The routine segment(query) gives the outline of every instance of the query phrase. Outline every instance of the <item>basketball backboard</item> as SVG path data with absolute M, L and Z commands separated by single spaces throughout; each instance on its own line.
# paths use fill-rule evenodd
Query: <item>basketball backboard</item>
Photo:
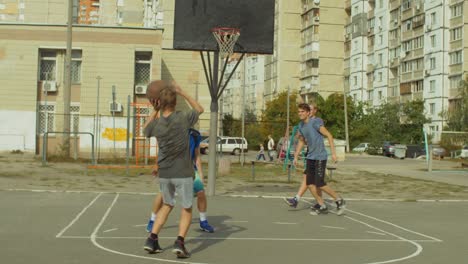
M 232 27 L 240 29 L 240 36 L 234 49 L 234 52 L 248 53 L 269 54 L 273 54 L 274 26 L 275 0 L 175 0 L 174 36 L 173 47 L 179 50 L 212 51 L 217 51 L 217 43 L 210 30 L 217 27 Z

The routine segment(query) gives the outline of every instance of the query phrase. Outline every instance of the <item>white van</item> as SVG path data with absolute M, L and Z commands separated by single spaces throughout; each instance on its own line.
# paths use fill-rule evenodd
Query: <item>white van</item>
M 233 155 L 239 155 L 242 149 L 244 153 L 248 151 L 248 143 L 246 139 L 241 137 L 225 137 L 221 136 L 223 137 L 218 137 L 217 148 L 219 152 L 227 153 L 231 153 Z M 206 139 L 200 143 L 200 151 L 203 155 L 208 153 L 208 149 L 209 143 L 208 139 Z

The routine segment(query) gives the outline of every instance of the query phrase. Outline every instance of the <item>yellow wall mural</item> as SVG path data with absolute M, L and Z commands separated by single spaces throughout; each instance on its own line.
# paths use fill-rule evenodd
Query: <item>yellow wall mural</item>
M 127 129 L 121 128 L 116 128 L 115 131 L 115 141 L 126 141 L 127 133 Z M 105 128 L 104 132 L 102 134 L 102 138 L 104 138 L 110 140 L 114 140 L 114 133 L 113 128 Z M 132 136 L 132 134 L 130 134 L 130 139 Z

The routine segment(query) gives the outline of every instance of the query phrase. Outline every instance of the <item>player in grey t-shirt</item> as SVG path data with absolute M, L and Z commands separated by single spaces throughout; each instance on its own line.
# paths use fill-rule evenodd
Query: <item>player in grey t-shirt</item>
M 155 119 L 155 115 L 150 115 L 154 120 L 147 125 L 144 131 L 146 137 L 156 137 L 159 146 L 158 167 L 153 170 L 153 174 L 158 174 L 160 179 L 160 187 L 163 198 L 163 205 L 159 212 L 151 233 L 147 239 L 144 248 L 150 253 L 158 253 L 162 251 L 158 241 L 158 234 L 162 228 L 174 206 L 176 192 L 180 195 L 182 202 L 182 209 L 180 218 L 179 231 L 177 238 L 174 244 L 173 252 L 180 258 L 186 258 L 190 257 L 190 253 L 186 250 L 184 240 L 190 226 L 192 218 L 193 182 L 194 171 L 189 149 L 189 136 L 188 131 L 198 120 L 198 116 L 204 111 L 202 106 L 191 97 L 176 84 L 159 81 L 152 81 L 148 86 L 147 91 L 147 97 L 156 111 L 160 113 L 159 118 Z M 179 111 L 175 111 L 177 94 L 185 98 L 191 106 L 193 110 L 183 112 Z
M 301 121 L 299 125 L 299 132 L 301 133 L 294 157 L 294 165 L 297 165 L 297 160 L 306 140 L 308 148 L 308 153 L 306 159 L 307 163 L 306 164 L 306 183 L 317 202 L 318 206 L 313 208 L 311 212 L 314 215 L 327 213 L 328 209 L 323 200 L 318 193 L 317 188 L 323 191 L 332 197 L 335 201 L 339 214 L 341 214 L 345 204 L 344 200 L 338 196 L 334 190 L 325 183 L 325 173 L 328 154 L 327 154 L 323 140 L 323 136 L 327 137 L 330 147 L 332 160 L 335 162 L 337 161 L 333 139 L 332 135 L 329 132 L 324 126 L 322 118 L 310 118 L 310 106 L 307 104 L 300 104 L 298 107 L 298 113 Z

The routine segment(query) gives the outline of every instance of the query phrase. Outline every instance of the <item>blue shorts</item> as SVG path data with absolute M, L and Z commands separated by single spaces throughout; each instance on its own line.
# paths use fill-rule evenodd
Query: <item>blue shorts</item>
M 204 185 L 202 181 L 199 176 L 198 172 L 196 170 L 195 172 L 195 178 L 193 182 L 193 191 L 194 195 L 202 191 L 204 191 Z

